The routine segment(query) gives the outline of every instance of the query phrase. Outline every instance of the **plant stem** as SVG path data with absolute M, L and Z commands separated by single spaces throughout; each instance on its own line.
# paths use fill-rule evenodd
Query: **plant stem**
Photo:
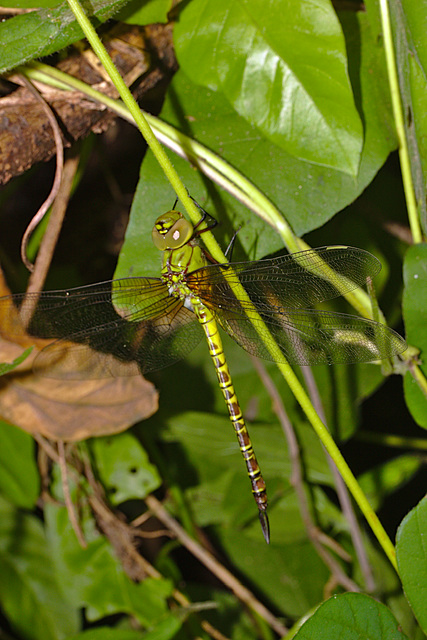
M 301 384 L 290 366 L 286 364 L 276 363 L 291 390 L 325 448 L 335 463 L 348 488 L 382 547 L 394 568 L 397 572 L 397 566 L 395 550 L 393 545 L 376 514 L 372 508 L 356 479 L 327 429 L 319 417 Z
M 377 444 L 377 445 L 390 447 L 412 449 L 415 451 L 427 451 L 427 440 L 420 438 L 414 438 L 399 436 L 391 434 L 375 433 L 362 431 L 358 431 L 355 437 L 358 440 Z
M 156 138 L 147 121 L 111 59 L 90 21 L 85 14 L 79 0 L 68 0 L 69 5 L 73 12 L 88 41 L 106 70 L 124 103 L 131 114 L 137 126 L 160 165 L 178 197 L 184 206 L 192 222 L 196 224 L 200 217 L 200 213 L 189 196 L 187 191 L 162 146 Z
M 406 133 L 397 66 L 393 41 L 388 0 L 380 0 L 379 4 L 380 10 L 383 34 L 388 77 L 392 103 L 395 124 L 399 145 L 399 153 L 403 183 L 407 207 L 410 226 L 414 243 L 418 243 L 422 242 L 422 236 L 415 193 L 414 188 L 411 171 L 411 163 Z

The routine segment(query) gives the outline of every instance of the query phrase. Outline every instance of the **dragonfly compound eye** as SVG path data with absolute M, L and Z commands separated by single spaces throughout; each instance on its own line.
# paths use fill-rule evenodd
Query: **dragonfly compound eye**
M 180 212 L 172 210 L 158 217 L 151 233 L 154 245 L 159 249 L 163 251 L 170 249 L 176 249 L 183 246 L 190 241 L 193 231 L 193 227 L 190 222 L 185 219 Z

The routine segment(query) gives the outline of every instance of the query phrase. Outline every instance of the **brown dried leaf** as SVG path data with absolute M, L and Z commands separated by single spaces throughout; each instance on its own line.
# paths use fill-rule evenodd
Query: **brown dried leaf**
M 36 345 L 31 355 L 11 373 L 0 378 L 0 417 L 33 434 L 39 434 L 54 440 L 76 441 L 89 437 L 113 434 L 125 430 L 136 422 L 152 415 L 158 409 L 158 395 L 153 385 L 141 377 L 134 375 L 135 363 L 118 363 L 121 374 L 128 377 L 75 380 L 58 380 L 35 375 L 32 371 L 33 360 L 43 348 L 51 342 L 27 335 L 19 320 L 19 314 L 10 297 L 10 306 L 1 305 L 0 330 L 0 362 L 11 362 L 22 353 L 22 347 Z M 107 354 L 97 354 L 97 365 L 109 371 L 114 365 L 114 358 Z M 81 347 L 79 356 L 90 361 L 93 350 Z M 0 294 L 2 289 L 0 280 Z
M 50 439 L 56 440 L 75 441 L 90 437 L 108 435 L 123 431 L 136 422 L 152 415 L 158 409 L 158 395 L 153 385 L 140 376 L 134 376 L 123 378 L 107 378 L 95 380 L 78 380 L 66 381 L 40 377 L 33 374 L 31 368 L 34 357 L 33 354 L 11 374 L 3 376 L 0 381 L 0 417 L 32 434 L 40 434 Z M 10 362 L 21 353 L 22 349 L 16 345 L 0 342 L 0 360 Z M 34 356 L 39 352 L 35 348 Z

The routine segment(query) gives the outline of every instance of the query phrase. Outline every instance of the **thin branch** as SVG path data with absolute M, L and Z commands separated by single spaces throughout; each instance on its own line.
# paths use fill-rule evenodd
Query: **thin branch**
M 66 161 L 63 172 L 60 187 L 53 205 L 51 214 L 47 228 L 41 243 L 33 271 L 30 277 L 27 292 L 37 293 L 43 289 L 44 282 L 49 268 L 62 226 L 79 160 L 79 157 L 70 155 Z M 28 299 L 28 304 L 24 305 L 25 313 L 21 318 L 25 326 L 28 326 L 37 305 L 38 299 L 36 295 Z
M 346 519 L 349 525 L 349 531 L 363 576 L 367 592 L 373 592 L 375 588 L 375 581 L 373 575 L 371 566 L 368 559 L 359 524 L 355 514 L 351 500 L 346 486 L 334 462 L 329 454 L 325 451 L 327 458 L 328 464 L 334 477 L 337 494 L 340 505 Z M 306 382 L 308 391 L 316 410 L 326 426 L 326 419 L 322 403 L 312 371 L 309 367 L 302 367 L 303 376 Z
M 290 481 L 297 495 L 301 514 L 309 538 L 319 555 L 331 571 L 333 577 L 332 581 L 342 585 L 349 591 L 356 592 L 360 591 L 359 586 L 344 573 L 339 564 L 329 553 L 320 542 L 319 537 L 319 529 L 314 523 L 310 513 L 304 487 L 301 458 L 298 442 L 294 431 L 285 409 L 279 393 L 273 381 L 267 372 L 263 364 L 256 358 L 252 358 L 255 367 L 263 383 L 273 402 L 273 409 L 279 420 L 288 443 L 289 453 L 292 468 Z
M 32 272 L 34 268 L 33 264 L 27 259 L 27 247 L 29 238 L 33 231 L 43 218 L 51 205 L 54 201 L 59 190 L 60 186 L 63 167 L 63 146 L 61 134 L 57 121 L 50 107 L 40 93 L 26 76 L 19 74 L 23 83 L 41 105 L 51 125 L 55 142 L 57 163 L 56 166 L 55 176 L 51 191 L 49 195 L 29 224 L 24 234 L 21 244 L 21 258 L 28 270 Z
M 150 495 L 145 500 L 148 507 L 157 518 L 174 533 L 183 546 L 206 567 L 234 593 L 236 597 L 264 619 L 271 627 L 277 633 L 281 636 L 285 635 L 288 630 L 262 603 L 257 600 L 253 594 L 236 579 L 234 575 L 218 562 L 218 561 L 213 555 L 198 544 L 195 540 L 191 538 L 172 516 L 167 512 L 159 501 L 154 496 Z

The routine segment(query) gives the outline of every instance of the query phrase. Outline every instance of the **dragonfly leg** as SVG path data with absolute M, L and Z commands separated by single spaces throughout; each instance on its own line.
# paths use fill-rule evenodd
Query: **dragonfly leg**
M 208 342 L 210 354 L 214 364 L 221 389 L 229 412 L 230 418 L 235 430 L 241 452 L 245 461 L 254 496 L 258 509 L 261 526 L 265 540 L 269 544 L 269 525 L 267 513 L 267 499 L 266 486 L 259 466 L 233 385 L 223 349 L 221 338 L 214 318 L 209 310 L 202 304 L 193 304 L 194 310 L 204 330 Z
M 199 205 L 197 201 L 191 196 L 190 197 L 191 199 L 202 214 L 201 218 L 194 227 L 194 231 L 193 238 L 198 236 L 207 231 L 210 231 L 219 224 L 217 220 L 210 214 Z M 199 229 L 200 225 L 204 222 L 206 222 L 206 227 Z

